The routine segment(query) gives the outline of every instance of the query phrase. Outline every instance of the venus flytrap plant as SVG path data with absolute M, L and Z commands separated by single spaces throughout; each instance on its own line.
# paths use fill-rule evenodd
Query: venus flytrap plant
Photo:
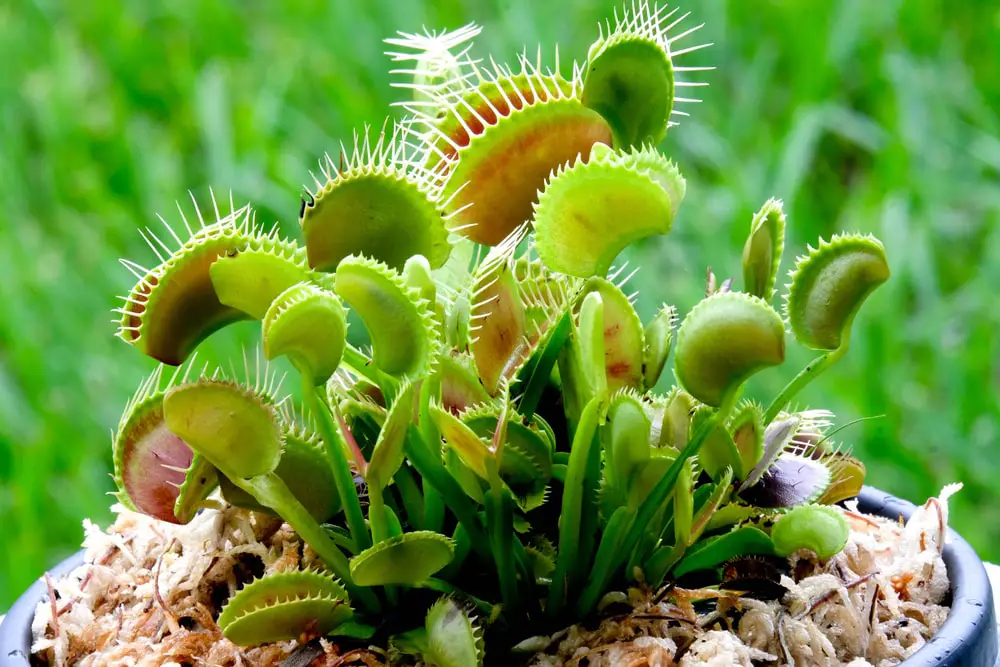
M 328 634 L 365 638 L 443 667 L 483 663 L 499 660 L 532 629 L 553 630 L 591 615 L 606 593 L 637 583 L 652 588 L 695 572 L 733 590 L 741 579 L 722 564 L 807 550 L 823 559 L 843 548 L 844 526 L 825 504 L 851 497 L 864 481 L 864 466 L 830 443 L 830 413 L 820 410 L 789 411 L 786 406 L 802 387 L 847 351 L 851 324 L 865 298 L 889 276 L 883 248 L 871 237 L 836 236 L 798 261 L 787 295 L 787 321 L 800 344 L 823 351 L 766 409 L 741 397 L 750 378 L 784 362 L 786 323 L 770 304 L 783 251 L 786 218 L 779 201 L 769 200 L 753 218 L 743 253 L 743 290 L 711 276 L 706 296 L 685 317 L 666 304 L 644 325 L 626 289 L 626 264 L 610 269 L 621 251 L 638 238 L 670 232 L 687 186 L 677 166 L 654 147 L 677 118 L 679 54 L 673 43 L 697 29 L 671 36 L 670 12 L 639 0 L 605 29 L 570 78 L 522 55 L 516 71 L 491 60 L 487 68 L 469 54 L 476 27 L 389 39 L 413 95 L 404 105 L 410 116 L 377 136 L 361 133 L 350 156 L 328 158 L 300 213 L 304 247 L 260 230 L 247 207 L 219 215 L 172 246 L 148 235 L 159 262 L 152 270 L 127 261 L 138 282 L 121 310 L 120 337 L 166 365 L 180 365 L 204 338 L 231 320 L 259 319 L 266 358 L 287 357 L 302 380 L 304 411 L 299 415 L 270 378 L 252 385 L 180 368 L 167 383 L 159 369 L 127 405 L 114 440 L 116 480 L 123 503 L 164 521 L 186 523 L 219 485 L 229 503 L 281 517 L 320 558 L 322 569 L 264 577 L 237 591 L 218 620 L 228 638 L 243 644 Z M 371 341 L 370 354 L 348 343 L 347 308 L 354 310 Z M 655 391 L 672 353 L 675 385 L 662 395 Z

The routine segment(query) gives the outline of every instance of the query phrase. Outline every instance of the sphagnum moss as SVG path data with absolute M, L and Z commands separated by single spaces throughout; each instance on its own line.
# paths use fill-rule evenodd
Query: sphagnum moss
M 743 284 L 710 281 L 708 295 L 681 320 L 668 304 L 643 326 L 619 271 L 608 274 L 620 250 L 639 238 L 670 231 L 686 188 L 680 169 L 654 147 L 685 113 L 674 109 L 677 91 L 696 86 L 674 59 L 693 49 L 676 49 L 669 12 L 640 0 L 607 25 L 572 76 L 523 54 L 515 68 L 469 56 L 475 25 L 456 32 L 389 39 L 413 97 L 403 103 L 408 117 L 373 138 L 366 129 L 345 164 L 328 157 L 300 212 L 305 249 L 258 230 L 247 207 L 203 225 L 173 249 L 156 238 L 154 269 L 127 262 L 139 281 L 121 310 L 120 338 L 167 365 L 181 365 L 204 336 L 235 319 L 261 319 L 266 355 L 287 355 L 301 376 L 308 415 L 297 416 L 271 383 L 253 387 L 209 373 L 176 377 L 162 390 L 158 369 L 128 405 L 115 441 L 116 480 L 125 504 L 165 521 L 186 522 L 218 483 L 232 500 L 284 518 L 330 571 L 289 573 L 253 582 L 233 597 L 218 619 L 225 636 L 241 644 L 296 638 L 306 632 L 366 637 L 441 667 L 463 667 L 502 657 L 526 636 L 589 616 L 603 595 L 637 582 L 653 588 L 690 572 L 723 584 L 722 563 L 810 550 L 827 559 L 843 548 L 846 527 L 840 514 L 813 503 L 847 499 L 861 488 L 864 466 L 824 442 L 829 412 L 786 410 L 798 391 L 845 352 L 858 307 L 889 274 L 880 242 L 856 235 L 822 241 L 799 260 L 785 294 L 787 321 L 772 306 L 787 222 L 779 200 L 769 200 L 753 219 L 743 255 Z M 784 362 L 787 324 L 800 344 L 824 351 L 765 409 L 740 397 L 750 377 Z M 346 342 L 346 309 L 356 310 L 374 345 L 369 353 Z M 673 347 L 675 386 L 664 396 L 653 391 Z

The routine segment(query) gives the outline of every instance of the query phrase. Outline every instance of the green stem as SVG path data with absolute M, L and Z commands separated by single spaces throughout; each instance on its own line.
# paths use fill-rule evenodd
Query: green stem
M 647 560 L 645 567 L 649 582 L 654 586 L 658 586 L 666 575 L 669 570 L 680 561 L 687 549 L 687 545 L 679 542 L 671 547 L 662 547 L 654 552 L 652 556 Z
M 440 532 L 444 524 L 445 510 L 445 505 L 444 500 L 441 494 L 432 484 L 428 484 L 424 491 L 424 518 L 426 529 L 436 532 Z
M 596 605 L 604 591 L 602 582 L 606 580 L 613 564 L 618 543 L 631 526 L 635 514 L 634 510 L 626 506 L 621 506 L 612 514 L 605 528 L 604 534 L 606 539 L 602 539 L 595 560 L 593 569 L 587 585 L 580 596 L 577 608 L 578 616 L 584 618 Z
M 547 385 L 560 353 L 569 338 L 572 327 L 572 317 L 569 309 L 559 319 L 540 354 L 538 359 L 525 385 L 525 389 L 518 405 L 518 411 L 528 422 L 534 414 L 543 391 Z
M 395 485 L 398 490 L 406 511 L 408 523 L 421 530 L 432 530 L 425 525 L 424 498 L 410 468 L 404 463 L 394 477 Z
M 406 447 L 406 456 L 424 480 L 436 489 L 456 517 L 465 527 L 469 534 L 473 546 L 481 557 L 489 563 L 493 560 L 485 532 L 475 508 L 463 490 L 443 465 L 439 455 L 435 456 L 421 439 L 415 428 L 411 428 L 407 436 Z
M 848 339 L 845 337 L 840 347 L 825 354 L 815 359 L 805 366 L 782 390 L 769 406 L 764 417 L 765 426 L 771 423 L 781 410 L 785 408 L 793 397 L 803 388 L 847 353 Z
M 459 522 L 456 525 L 452 535 L 455 546 L 453 559 L 444 569 L 439 572 L 439 576 L 447 580 L 454 580 L 462 568 L 472 547 L 468 533 L 463 524 Z
M 354 542 L 347 531 L 341 527 L 333 524 L 323 524 L 322 526 L 327 533 L 336 545 L 353 555 L 356 554 Z
M 333 464 L 333 470 L 339 495 L 349 529 L 358 553 L 371 546 L 370 536 L 365 521 L 354 480 L 346 454 L 344 445 L 325 401 L 322 387 L 304 387 L 304 396 L 315 418 Z
M 258 501 L 276 511 L 292 528 L 301 539 L 311 547 L 336 576 L 343 580 L 353 600 L 357 600 L 364 608 L 376 613 L 380 607 L 379 601 L 372 590 L 354 585 L 350 572 L 350 567 L 347 559 L 327 533 L 302 505 L 281 479 L 274 472 L 245 480 L 229 477 L 235 484 L 255 497 Z
M 369 506 L 368 517 L 371 529 L 372 541 L 374 545 L 387 539 L 390 533 L 386 517 L 386 510 L 384 502 L 382 489 L 377 485 L 368 485 Z
M 567 603 L 568 581 L 576 572 L 580 554 L 581 522 L 587 473 L 590 466 L 590 452 L 596 445 L 598 423 L 601 415 L 602 401 L 600 397 L 593 397 L 583 411 L 573 439 L 563 495 L 563 501 L 559 524 L 559 540 L 556 566 L 549 591 L 547 611 L 550 616 L 557 616 Z
M 519 597 L 511 544 L 513 533 L 513 514 L 510 506 L 512 502 L 502 487 L 494 486 L 486 492 L 486 513 L 491 547 L 493 551 L 504 609 L 508 611 L 516 610 L 519 606 Z
M 434 443 L 438 443 L 436 454 L 440 459 L 440 434 L 430 414 L 431 399 L 440 394 L 440 379 L 436 376 L 431 376 L 423 381 L 420 388 L 419 405 L 419 427 L 420 435 L 425 446 L 432 447 Z M 425 529 L 440 533 L 444 523 L 445 509 L 443 497 L 439 491 L 431 484 L 424 484 L 424 515 Z
M 351 345 L 346 345 L 343 356 L 343 363 L 353 372 L 381 389 L 388 404 L 394 395 L 398 386 L 398 380 L 384 373 L 374 366 L 372 360 Z
M 636 518 L 617 552 L 612 566 L 608 571 L 609 575 L 623 565 L 638 543 L 659 510 L 671 495 L 682 467 L 689 458 L 697 454 L 701 446 L 715 427 L 727 417 L 733 406 L 739 391 L 734 391 L 724 399 L 721 406 L 710 416 L 702 422 L 698 429 L 664 475 L 651 490 L 637 511 Z M 602 590 L 607 583 L 607 576 L 599 585 Z

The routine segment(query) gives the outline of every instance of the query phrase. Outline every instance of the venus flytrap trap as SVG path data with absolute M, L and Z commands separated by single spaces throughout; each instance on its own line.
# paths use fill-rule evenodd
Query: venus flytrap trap
M 639 0 L 608 24 L 570 77 L 522 54 L 515 69 L 470 57 L 475 25 L 453 33 L 405 35 L 388 40 L 413 93 L 401 122 L 355 136 L 353 152 L 325 158 L 299 214 L 305 246 L 260 230 L 248 206 L 199 225 L 173 247 L 148 234 L 159 263 L 151 270 L 126 261 L 138 281 L 121 310 L 120 338 L 167 365 L 179 367 L 211 332 L 239 318 L 260 320 L 265 358 L 287 357 L 301 379 L 304 409 L 298 410 L 267 374 L 254 384 L 217 374 L 178 370 L 164 386 L 161 366 L 129 401 L 114 440 L 116 481 L 126 505 L 164 521 L 186 523 L 200 507 L 216 504 L 215 488 L 233 505 L 280 516 L 316 554 L 324 569 L 270 574 L 234 594 L 217 621 L 229 639 L 242 645 L 326 635 L 367 640 L 442 667 L 499 663 L 532 632 L 555 630 L 592 615 L 608 594 L 635 585 L 651 590 L 694 575 L 709 583 L 714 597 L 738 595 L 748 569 L 771 578 L 757 588 L 780 591 L 773 559 L 801 552 L 828 559 L 843 548 L 847 528 L 841 513 L 824 506 L 856 495 L 864 478 L 864 466 L 831 443 L 831 413 L 786 408 L 800 390 L 847 351 L 852 322 L 865 298 L 889 277 L 883 246 L 872 237 L 834 236 L 798 260 L 787 290 L 785 319 L 771 305 L 788 223 L 780 201 L 770 199 L 752 219 L 742 258 L 743 289 L 710 275 L 708 294 L 686 316 L 664 303 L 647 323 L 639 319 L 618 254 L 637 239 L 670 232 L 687 188 L 680 169 L 655 147 L 678 118 L 676 90 L 700 84 L 677 80 L 677 74 L 706 68 L 677 67 L 675 43 L 698 28 L 671 35 L 673 13 Z M 766 408 L 743 397 L 748 381 L 785 361 L 787 324 L 800 344 L 826 353 L 800 373 Z M 348 342 L 347 309 L 354 309 L 372 344 L 368 351 Z M 677 383 L 663 395 L 654 390 L 669 363 Z

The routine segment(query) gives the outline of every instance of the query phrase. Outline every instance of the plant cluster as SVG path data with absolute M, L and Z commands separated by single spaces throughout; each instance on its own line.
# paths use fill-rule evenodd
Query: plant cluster
M 120 309 L 120 338 L 176 371 L 166 380 L 162 365 L 130 400 L 114 437 L 115 476 L 122 504 L 166 522 L 186 523 L 219 488 L 227 502 L 283 518 L 321 559 L 326 570 L 281 573 L 250 582 L 230 599 L 217 621 L 228 639 L 244 645 L 324 634 L 379 641 L 441 667 L 482 664 L 485 633 L 496 656 L 543 628 L 563 626 L 592 614 L 605 594 L 637 582 L 652 588 L 691 575 L 737 591 L 753 587 L 732 564 L 746 557 L 784 556 L 806 549 L 825 559 L 844 547 L 848 526 L 827 505 L 857 494 L 865 474 L 862 464 L 829 443 L 830 413 L 789 408 L 798 391 L 848 351 L 852 321 L 865 298 L 889 276 L 883 248 L 872 236 L 837 235 L 798 258 L 786 292 L 784 318 L 772 305 L 787 224 L 779 201 L 769 200 L 752 219 L 742 259 L 742 282 L 709 278 L 706 297 L 682 319 L 669 304 L 643 325 L 613 261 L 630 242 L 669 231 L 686 189 L 678 168 L 654 148 L 682 113 L 674 108 L 685 71 L 674 43 L 694 30 L 669 37 L 673 14 L 640 0 L 604 27 L 583 62 L 566 77 L 523 54 L 516 68 L 472 60 L 467 43 L 479 29 L 387 39 L 412 95 L 403 122 L 355 138 L 354 150 L 326 160 L 300 211 L 304 247 L 259 227 L 248 205 L 190 226 L 185 240 L 166 225 L 171 243 L 145 230 L 158 262 L 152 269 L 125 260 L 138 280 Z M 211 332 L 242 318 L 260 321 L 265 358 L 287 357 L 302 379 L 302 406 L 280 395 L 273 374 L 259 368 L 242 380 L 220 371 L 193 372 L 193 351 Z M 800 345 L 822 352 L 766 407 L 741 398 L 746 380 L 785 358 L 786 324 Z M 368 335 L 371 350 L 359 349 L 347 339 L 349 308 Z M 654 391 L 672 350 L 676 385 L 664 394 Z

